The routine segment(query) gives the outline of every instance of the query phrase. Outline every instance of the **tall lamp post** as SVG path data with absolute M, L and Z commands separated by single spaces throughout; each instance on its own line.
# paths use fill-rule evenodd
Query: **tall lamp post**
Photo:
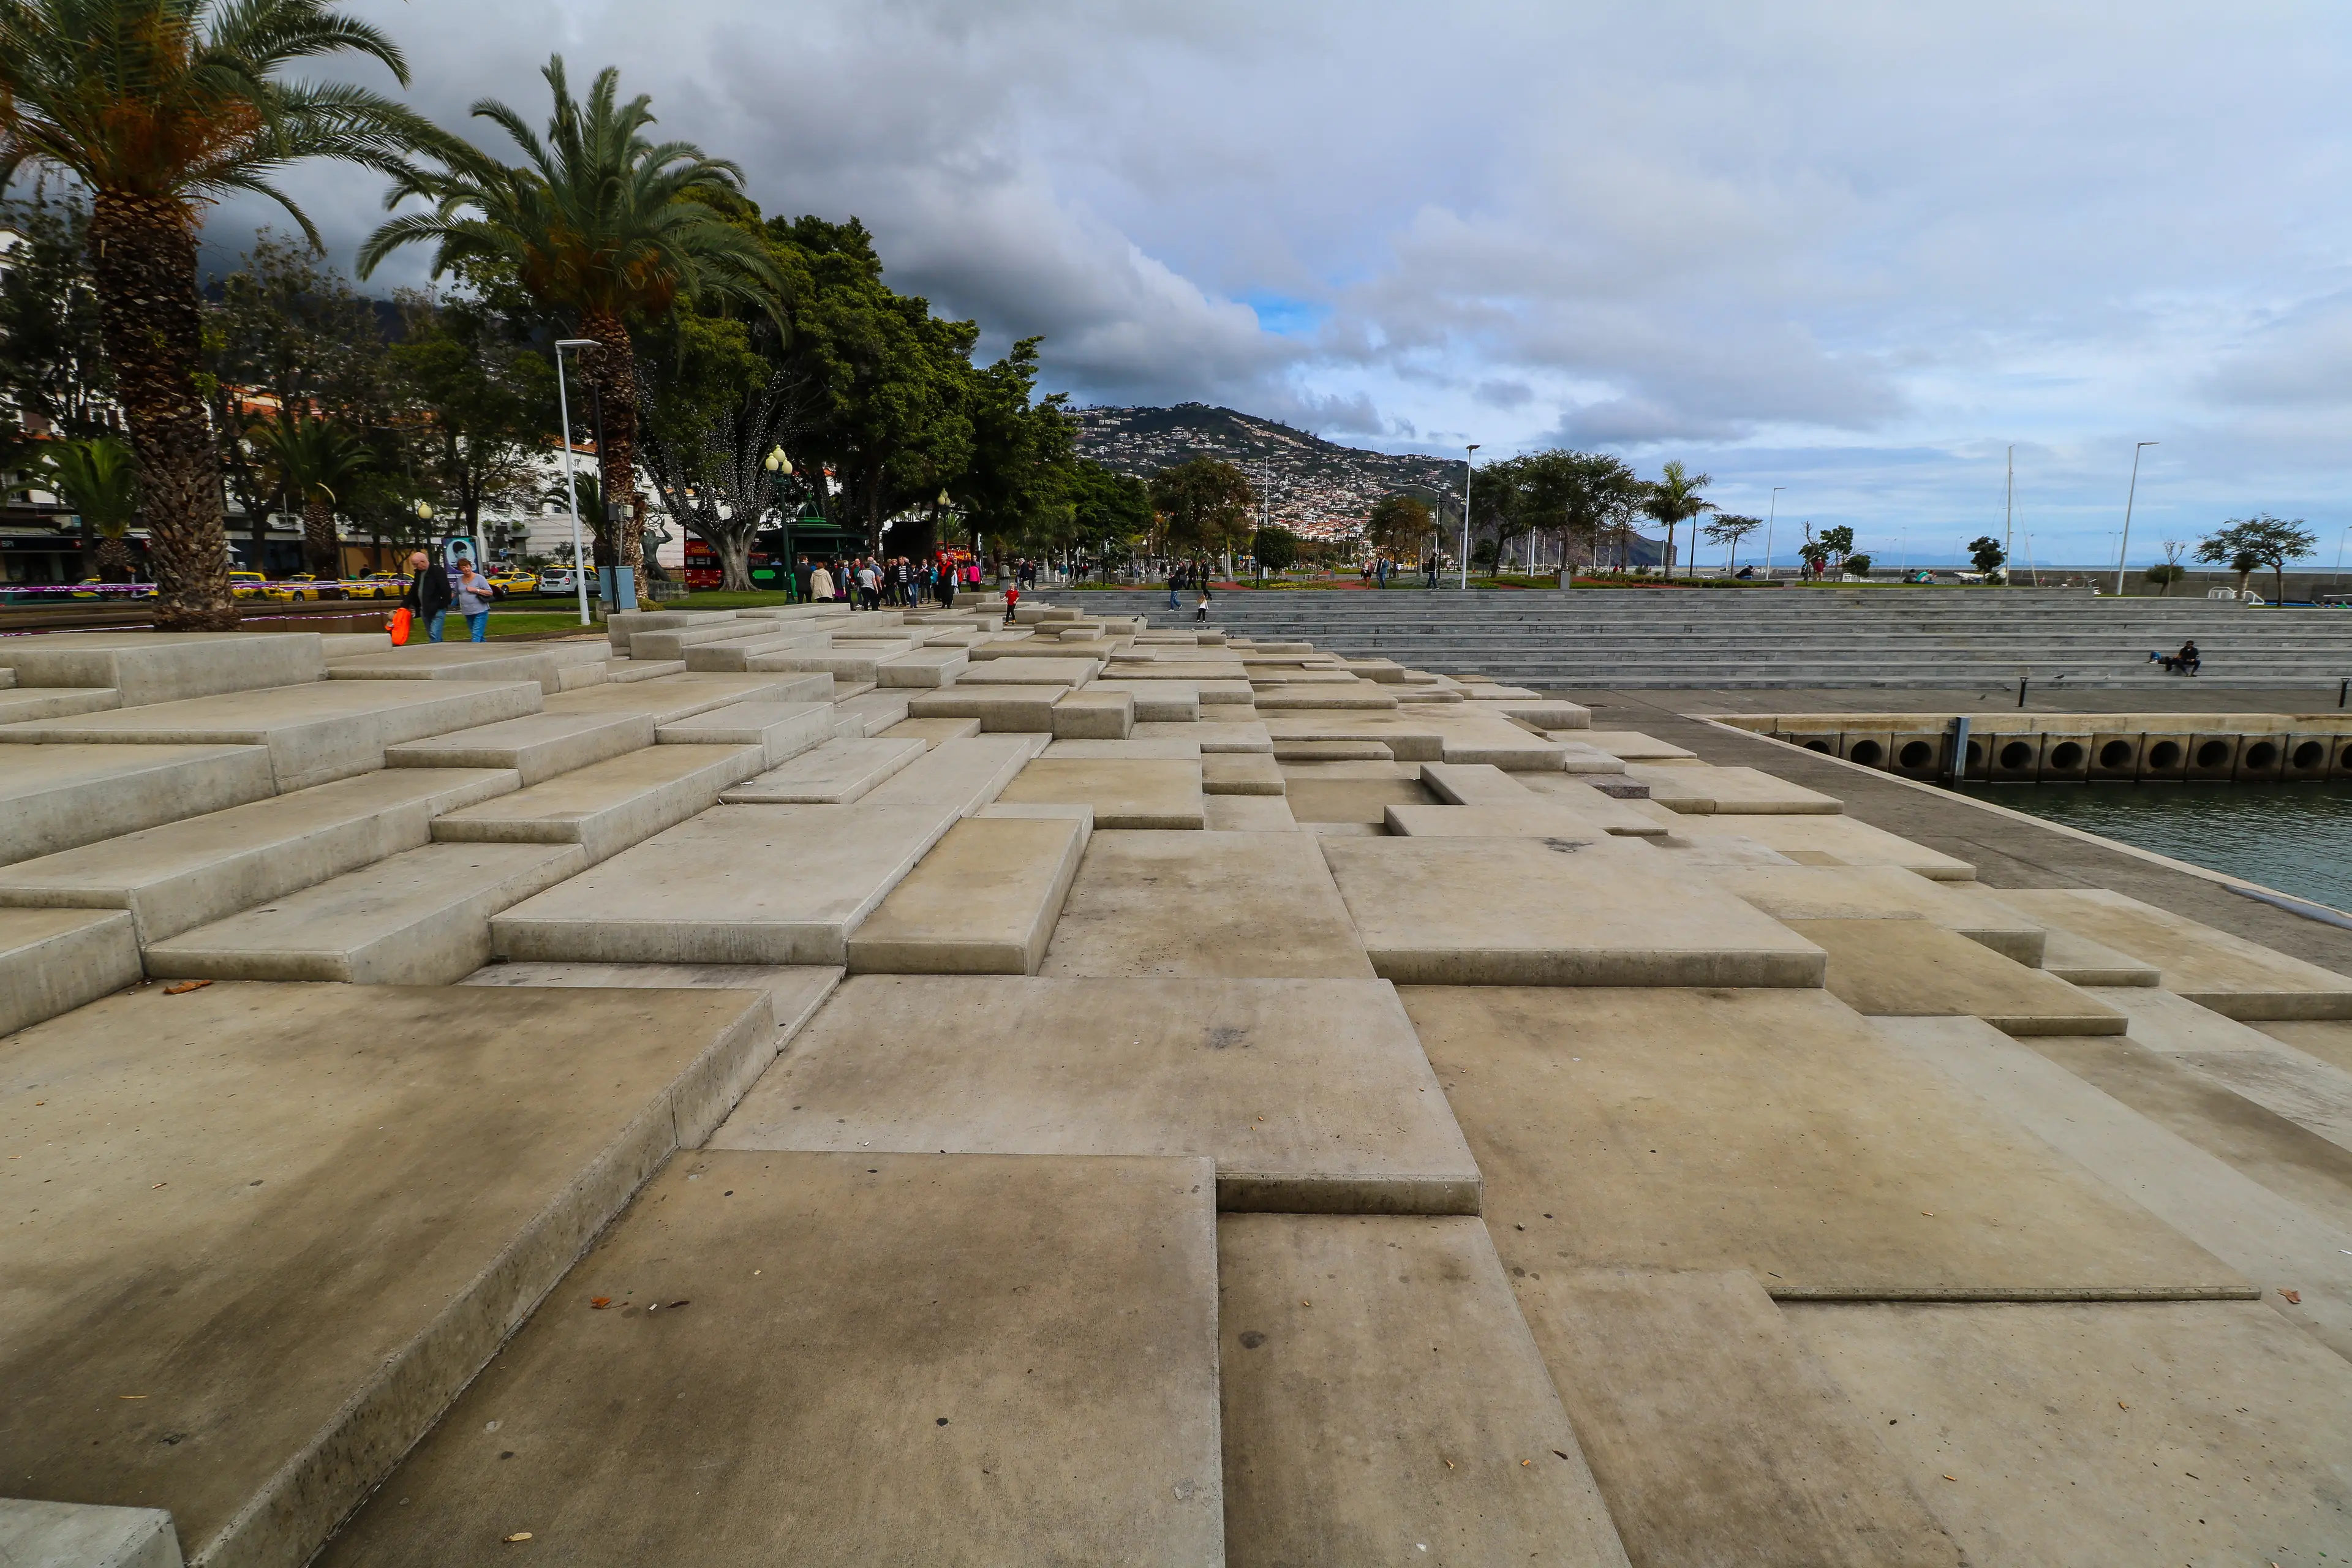
M 557 341 L 554 345 L 559 382 L 559 402 L 566 485 L 571 521 L 574 574 L 581 625 L 591 625 L 585 582 L 586 563 L 583 551 L 574 472 L 572 440 L 569 421 L 563 356 L 564 351 L 601 346 L 596 340 L 570 339 Z
M 2116 583 L 2116 592 L 2118 597 L 2124 594 L 2125 571 L 2124 556 L 2128 545 L 2128 533 L 2136 493 L 2137 472 L 2141 450 L 2146 447 L 2161 443 L 2155 441 L 2143 441 L 2136 445 L 2130 488 L 2127 493 L 2126 515 L 2124 523 L 2119 549 Z
M 1470 505 L 1472 473 L 1475 452 L 1481 445 L 1474 443 L 1466 446 L 1464 500 L 1463 508 L 1462 554 L 1459 564 L 1461 590 L 1466 591 L 1467 563 L 1469 554 Z
M 1777 519 L 1777 496 L 1787 486 L 1778 486 L 1771 489 L 1768 516 L 1768 540 L 1765 562 L 1765 580 L 1769 584 L 1771 578 L 1774 529 Z

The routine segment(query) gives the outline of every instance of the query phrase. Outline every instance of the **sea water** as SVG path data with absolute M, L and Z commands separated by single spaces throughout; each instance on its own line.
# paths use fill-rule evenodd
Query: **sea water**
M 1970 784 L 1964 792 L 2013 810 L 2048 819 L 2334 907 L 2352 911 L 2352 783 L 2276 784 Z

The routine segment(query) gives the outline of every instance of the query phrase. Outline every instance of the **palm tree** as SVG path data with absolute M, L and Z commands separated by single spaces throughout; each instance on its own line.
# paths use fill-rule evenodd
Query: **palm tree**
M 159 586 L 154 624 L 163 630 L 215 629 L 236 626 L 238 609 L 229 589 L 220 466 L 196 378 L 200 345 L 195 252 L 202 207 L 232 192 L 255 192 L 282 204 L 317 246 L 315 227 L 271 182 L 279 172 L 310 157 L 339 158 L 396 173 L 404 152 L 440 139 L 429 124 L 387 99 L 352 85 L 279 80 L 291 60 L 345 51 L 374 57 L 405 84 L 405 66 L 396 47 L 376 28 L 327 8 L 325 0 L 0 0 L 0 186 L 29 162 L 61 169 L 93 193 L 89 241 L 104 338 L 138 464 L 141 514 L 148 531 Z
M 1672 559 L 1675 531 L 1686 519 L 1695 522 L 1689 574 L 1695 574 L 1696 546 L 1696 520 L 1703 512 L 1716 509 L 1699 494 L 1712 480 L 1707 474 L 1690 475 L 1679 460 L 1664 463 L 1660 479 L 1650 484 L 1642 510 L 1668 528 L 1668 561 Z
M 110 582 L 125 581 L 132 575 L 133 558 L 126 542 L 138 505 L 137 468 L 131 448 L 116 438 L 103 437 L 43 443 L 35 472 L 40 475 L 44 486 L 60 496 L 79 516 L 87 530 L 100 540 L 95 558 L 100 576 Z
M 276 485 L 299 506 L 303 521 L 305 569 L 322 578 L 341 576 L 341 548 L 334 518 L 340 491 L 372 466 L 373 454 L 364 443 L 340 424 L 288 408 L 269 420 L 258 421 L 248 433 Z
M 459 142 L 435 149 L 438 170 L 412 170 L 396 178 L 385 205 L 419 195 L 433 207 L 388 220 L 362 246 L 356 264 L 362 278 L 403 245 L 434 242 L 436 278 L 470 261 L 510 269 L 527 293 L 601 345 L 582 362 L 601 399 L 604 425 L 598 455 L 604 492 L 641 521 L 644 503 L 635 481 L 640 395 L 630 329 L 699 299 L 740 301 L 775 314 L 783 281 L 760 237 L 721 216 L 740 192 L 740 168 L 683 142 L 652 142 L 642 132 L 655 121 L 646 95 L 620 103 L 617 69 L 600 71 L 584 103 L 572 97 L 561 55 L 542 69 L 554 101 L 543 141 L 512 108 L 491 99 L 478 101 L 470 112 L 499 125 L 522 152 L 525 163 L 508 167 Z M 638 527 L 624 526 L 614 541 L 599 509 L 596 531 L 624 567 L 640 565 Z

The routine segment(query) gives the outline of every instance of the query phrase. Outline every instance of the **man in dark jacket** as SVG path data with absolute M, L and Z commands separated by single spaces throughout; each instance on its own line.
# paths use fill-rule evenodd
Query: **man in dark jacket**
M 427 641 L 441 642 L 445 618 L 453 599 L 453 591 L 446 569 L 423 552 L 414 552 L 409 559 L 410 581 L 401 602 L 426 627 Z

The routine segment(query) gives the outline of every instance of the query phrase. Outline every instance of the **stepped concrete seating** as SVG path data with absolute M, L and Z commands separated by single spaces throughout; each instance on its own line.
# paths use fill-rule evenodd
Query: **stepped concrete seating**
M 908 700 L 906 716 L 977 719 L 985 733 L 1001 731 L 1053 733 L 1055 706 L 1069 687 L 996 684 L 961 679 L 952 687 L 919 692 Z
M 750 661 L 758 655 L 827 647 L 830 640 L 824 630 L 805 624 L 795 626 L 770 622 L 762 631 L 759 623 L 739 622 L 745 629 L 745 634 L 691 644 L 681 649 L 687 668 L 697 670 L 741 672 L 772 666 L 755 666 Z
M 539 711 L 543 699 L 535 682 L 320 681 L 314 684 L 237 692 L 0 727 L 0 743 L 257 745 L 268 748 L 276 788 L 284 793 L 381 769 L 387 746 Z M 596 695 L 580 691 L 554 700 L 571 700 Z
M 427 843 L 439 816 L 517 790 L 519 779 L 507 770 L 384 770 L 151 828 L 0 868 L 0 907 L 129 910 L 143 947 Z
M 721 792 L 766 768 L 766 752 L 758 745 L 657 745 L 618 756 L 443 816 L 433 823 L 432 837 L 443 843 L 577 844 L 592 863 L 604 860 L 715 805 Z
M 184 1559 L 168 1510 L 0 1498 L 0 1561 L 103 1568 L 183 1568 Z
M 877 679 L 882 687 L 932 688 L 952 684 L 971 664 L 968 651 L 956 647 L 942 647 L 925 645 L 892 658 L 877 666 Z
M 588 1565 L 783 1559 L 809 1563 L 1108 1563 L 1180 1568 L 1223 1561 L 1214 1228 L 1205 1160 L 781 1153 L 709 1150 L 675 1161 L 539 1315 L 320 1558 L 321 1564 L 445 1563 L 453 1541 L 496 1542 L 521 1531 L 562 1563 Z M 905 1379 L 874 1379 L 919 1343 L 922 1369 Z M 608 1427 L 615 1405 L 631 1413 L 632 1443 L 614 1444 Z M 791 1455 L 790 1463 L 711 1463 L 730 1454 Z M 892 1456 L 882 1485 L 876 1447 Z
M 1087 841 L 1091 818 L 1082 814 L 1036 817 L 971 816 L 956 823 L 848 939 L 847 965 L 854 973 L 1035 974 Z
M 661 725 L 656 733 L 661 744 L 750 745 L 761 749 L 766 765 L 773 766 L 833 738 L 836 722 L 834 705 L 828 702 L 747 702 L 728 705 Z
M 586 868 L 590 859 L 582 845 L 471 842 L 428 844 L 148 947 L 146 971 L 157 977 L 341 982 L 371 985 L 456 984 L 490 958 L 489 917 Z
M 544 711 L 569 715 L 641 713 L 651 717 L 656 725 L 674 722 L 710 710 L 740 702 L 773 702 L 822 700 L 831 690 L 810 680 L 772 675 L 685 673 L 638 682 L 609 683 L 546 699 Z
M 908 717 L 911 710 L 908 689 L 894 690 L 870 690 L 845 697 L 837 697 L 834 703 L 834 736 L 843 738 L 873 737 Z
M 947 740 L 962 738 L 982 732 L 978 719 L 926 718 L 908 718 L 890 726 L 880 733 L 880 739 L 919 739 L 929 745 Z
M 277 790 L 268 752 L 259 746 L 80 745 L 60 743 L 0 752 L 0 865 L 27 859 L 179 819 L 266 798 Z
M 1226 980 L 1208 988 L 1185 979 L 1035 979 L 854 975 L 711 1140 L 713 1148 L 891 1152 L 1208 1155 L 1216 1162 L 1216 1204 L 1223 1210 L 1349 1214 L 1476 1214 L 1479 1177 L 1392 987 L 1374 980 Z M 929 1022 L 953 1016 L 953 1031 Z
M 0 724 L 64 717 L 121 707 L 121 694 L 110 688 L 29 687 L 20 689 L 0 688 Z M 0 670 L 0 676 L 13 673 Z
M 135 922 L 126 911 L 66 909 L 0 909 L 0 1037 L 55 1016 L 139 981 L 142 973 Z
M 1128 692 L 1090 688 L 1067 691 L 1055 701 L 1052 715 L 1052 732 L 1056 738 L 1124 741 L 1132 731 L 1137 718 L 1135 699 Z
M 844 681 L 880 681 L 879 669 L 884 663 L 923 648 L 916 637 L 882 636 L 853 639 L 837 634 L 824 638 L 822 646 L 780 648 L 750 656 L 746 666 L 757 670 L 825 672 Z
M 1189 680 L 1137 679 L 1122 677 L 1097 678 L 1087 689 L 1097 691 L 1124 692 L 1131 698 L 1136 720 L 1147 722 L 1192 722 L 1198 721 L 1203 698 L 1200 682 Z
M 1002 797 L 1009 803 L 1084 805 L 1091 807 L 1097 827 L 1133 829 L 1201 829 L 1203 826 L 1202 763 L 1196 760 L 1065 756 L 1032 761 L 1005 788 Z
M 504 768 L 513 770 L 525 786 L 656 743 L 656 724 L 652 716 L 642 712 L 591 713 L 543 712 L 403 743 L 385 749 L 386 767 Z
M 501 957 L 536 961 L 673 963 L 846 963 L 849 935 L 955 823 L 992 801 L 1041 742 L 1041 737 L 982 735 L 934 747 L 854 804 L 839 805 L 719 805 L 495 917 L 493 945 Z
M 929 750 L 925 741 L 887 734 L 877 738 L 833 738 L 782 764 L 722 792 L 721 802 L 735 805 L 845 805 L 857 800 Z
M 636 660 L 616 657 L 604 665 L 605 682 L 625 684 L 684 673 L 688 668 L 684 660 Z
M 723 618 L 697 616 L 683 624 L 632 631 L 627 637 L 632 660 L 646 659 L 664 661 L 684 660 L 687 649 L 698 646 L 740 640 L 773 637 L 781 634 L 776 623 L 736 619 L 730 616 Z
M 2036 890 L 2000 889 L 1997 900 L 2030 919 L 2061 929 L 2161 971 L 2163 987 L 2223 1016 L 2242 1020 L 2352 1018 L 2352 980 L 2116 892 L 2097 889 Z
M 331 679 L 358 679 L 537 681 L 547 696 L 566 689 L 565 675 L 572 669 L 601 682 L 601 668 L 613 653 L 605 640 L 585 638 L 523 643 L 422 643 L 378 653 L 334 660 L 328 666 Z
M 0 639 L 0 667 L 14 670 L 16 688 L 105 689 L 118 692 L 122 706 L 140 707 L 257 689 L 285 687 L 323 679 L 328 672 L 323 643 L 316 633 L 156 633 L 144 630 L 51 634 Z
M 350 987 L 225 983 L 175 996 L 156 985 L 104 999 L 8 1039 L 10 1078 L 43 1088 L 6 1115 L 11 1178 L 40 1194 L 1 1235 L 0 1463 L 55 1498 L 134 1497 L 169 1510 L 192 1562 L 299 1564 L 392 1470 L 675 1147 L 699 1143 L 775 1047 L 765 992 Z

